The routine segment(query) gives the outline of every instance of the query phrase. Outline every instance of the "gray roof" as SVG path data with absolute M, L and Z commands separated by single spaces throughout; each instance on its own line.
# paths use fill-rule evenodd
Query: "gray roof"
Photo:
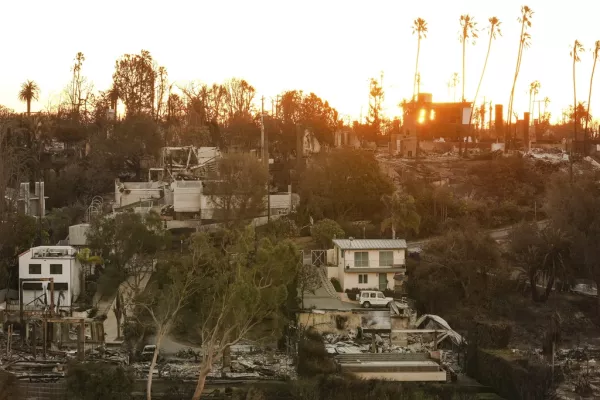
M 346 239 L 334 239 L 333 243 L 340 248 L 346 250 L 354 249 L 359 250 L 368 250 L 391 249 L 406 249 L 407 245 L 406 240 L 402 239 L 352 239 L 354 240 Z

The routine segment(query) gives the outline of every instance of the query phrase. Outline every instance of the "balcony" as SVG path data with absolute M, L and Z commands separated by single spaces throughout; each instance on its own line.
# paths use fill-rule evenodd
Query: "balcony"
M 359 261 L 357 262 L 356 260 L 352 261 L 346 260 L 345 263 L 344 268 L 347 272 L 360 273 L 377 273 L 392 272 L 406 274 L 406 266 L 402 264 L 394 264 L 382 265 L 377 261 L 368 260 L 370 262 Z

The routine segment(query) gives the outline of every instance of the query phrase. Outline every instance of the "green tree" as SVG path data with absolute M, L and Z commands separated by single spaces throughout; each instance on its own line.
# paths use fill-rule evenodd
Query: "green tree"
M 112 295 L 116 290 L 119 284 L 129 276 L 133 276 L 132 283 L 132 288 L 135 292 L 146 275 L 151 272 L 155 261 L 159 252 L 165 249 L 168 243 L 169 237 L 168 233 L 164 231 L 162 222 L 156 213 L 152 212 L 146 215 L 135 213 L 118 213 L 114 217 L 93 219 L 87 237 L 90 249 L 103 258 L 105 264 L 105 268 L 98 284 L 98 288 L 102 295 Z
M 508 125 L 506 130 L 505 143 L 509 144 L 509 140 L 511 133 L 511 126 L 513 115 L 513 110 L 514 94 L 522 60 L 523 51 L 530 46 L 531 40 L 531 36 L 528 31 L 531 26 L 531 22 L 534 11 L 526 5 L 521 7 L 521 15 L 518 20 L 521 24 L 521 30 L 519 42 L 519 47 L 514 77 L 509 100 L 507 117 Z
M 68 365 L 66 376 L 67 391 L 70 397 L 85 400 L 120 400 L 129 399 L 133 390 L 135 380 L 133 371 L 122 366 L 114 366 L 104 363 L 72 363 Z
M 418 67 L 419 63 L 421 40 L 427 37 L 426 36 L 428 31 L 427 23 L 423 18 L 418 18 L 413 21 L 413 34 L 417 34 L 417 49 L 415 70 L 413 88 L 413 101 L 416 101 L 416 97 L 419 91 L 419 86 L 418 81 L 420 81 L 420 76 Z
M 382 197 L 387 210 L 388 217 L 383 220 L 381 224 L 382 233 L 390 227 L 392 232 L 392 238 L 395 239 L 397 230 L 401 232 L 406 237 L 409 231 L 412 231 L 418 234 L 421 220 L 421 216 L 417 213 L 415 199 L 411 196 L 403 193 L 395 192 L 394 194 Z
M 214 214 L 213 219 L 223 220 L 227 223 L 240 223 L 245 220 L 263 215 L 266 210 L 267 187 L 269 179 L 268 171 L 263 163 L 253 156 L 241 153 L 233 153 L 219 159 L 211 181 L 206 183 L 205 192 L 214 208 Z
M 522 223 L 511 231 L 510 242 L 510 249 L 518 265 L 526 270 L 529 282 L 533 302 L 546 302 L 553 288 L 557 278 L 564 280 L 568 277 L 566 269 L 566 262 L 569 255 L 569 242 L 565 232 L 552 226 L 539 230 L 537 223 Z M 541 296 L 537 288 L 544 279 L 546 285 Z
M 478 30 L 476 26 L 477 24 L 473 17 L 468 14 L 465 14 L 460 16 L 460 24 L 461 28 L 460 41 L 462 45 L 462 88 L 461 101 L 464 102 L 466 101 L 465 94 L 465 86 L 466 78 L 465 74 L 466 56 L 466 45 L 469 40 L 471 40 L 473 45 L 478 37 Z
M 150 322 L 155 332 L 155 348 L 148 373 L 146 393 L 148 400 L 152 399 L 152 382 L 153 374 L 158 358 L 163 340 L 170 332 L 176 322 L 180 312 L 200 289 L 200 280 L 205 278 L 204 273 L 209 270 L 205 264 L 199 263 L 187 254 L 186 257 L 168 260 L 160 266 L 167 271 L 158 271 L 161 277 L 160 282 L 154 280 L 134 301 L 136 306 L 140 307 L 148 314 Z
M 453 286 L 460 289 L 461 298 L 466 301 L 476 298 L 484 297 L 488 288 L 489 274 L 498 268 L 499 252 L 495 241 L 474 224 L 469 222 L 465 225 L 449 231 L 443 236 L 430 242 L 424 250 L 421 259 L 433 269 L 440 276 L 445 276 L 448 285 Z
M 35 81 L 28 80 L 21 85 L 21 89 L 19 93 L 19 100 L 25 102 L 27 106 L 27 115 L 30 116 L 31 112 L 31 102 L 34 100 L 38 101 L 40 91 L 39 87 Z
M 502 35 L 500 27 L 501 23 L 498 18 L 494 16 L 489 18 L 489 39 L 488 46 L 485 59 L 480 78 L 475 95 L 473 101 L 473 105 L 477 104 L 477 100 L 481 87 L 485 73 L 488 62 L 493 40 Z M 471 124 L 473 113 L 471 113 L 469 120 L 469 126 Z
M 200 399 L 207 376 L 216 361 L 220 360 L 226 350 L 243 339 L 248 339 L 254 335 L 266 339 L 272 338 L 280 331 L 281 325 L 277 322 L 281 317 L 281 304 L 285 303 L 287 296 L 287 288 L 296 275 L 296 268 L 299 263 L 299 252 L 292 243 L 285 241 L 274 243 L 267 238 L 263 238 L 257 241 L 252 228 L 247 226 L 243 231 L 227 231 L 221 240 L 199 233 L 192 237 L 189 251 L 191 264 L 197 270 L 203 271 L 199 289 L 182 315 L 182 320 L 189 331 L 198 333 L 198 338 L 202 346 L 202 358 L 199 368 L 199 376 L 193 399 Z
M 302 210 L 316 219 L 327 218 L 338 220 L 350 220 L 355 219 L 370 220 L 380 216 L 382 207 L 381 197 L 393 193 L 393 184 L 388 176 L 382 171 L 378 162 L 371 153 L 359 150 L 343 149 L 318 155 L 305 171 L 299 184 L 299 192 Z
M 35 218 L 19 213 L 12 213 L 5 216 L 3 221 L 0 221 L 0 281 L 3 285 L 7 285 L 10 281 L 15 282 L 18 278 L 18 258 L 21 253 L 31 248 L 39 237 L 40 226 Z
M 156 158 L 158 155 L 163 143 L 158 125 L 153 119 L 148 116 L 138 114 L 116 124 L 114 128 L 114 133 L 107 139 L 99 142 L 93 151 L 104 158 L 104 164 L 107 169 L 112 172 L 113 176 L 122 176 L 139 180 L 143 179 L 142 173 L 144 160 L 148 158 Z
M 323 219 L 313 225 L 310 229 L 313 240 L 320 246 L 325 249 L 329 249 L 333 247 L 332 239 L 336 238 L 343 238 L 345 234 L 344 230 L 340 226 L 336 221 L 329 219 Z
M 145 114 L 149 116 L 154 116 L 155 108 L 155 88 L 158 71 L 156 64 L 149 51 L 143 50 L 138 54 L 125 54 L 116 61 L 115 66 L 115 71 L 113 75 L 113 87 L 118 96 L 123 102 L 126 108 L 127 116 L 132 116 L 141 114 Z
M 557 175 L 550 183 L 547 192 L 547 212 L 554 226 L 564 232 L 571 240 L 571 249 L 572 265 L 582 267 L 578 272 L 588 277 L 596 283 L 597 287 L 600 287 L 600 248 L 598 244 L 600 240 L 600 218 L 597 211 L 600 206 L 600 188 L 597 183 L 598 179 L 597 175 L 593 173 L 587 173 L 576 177 L 571 181 L 563 174 Z M 600 318 L 600 294 L 598 298 L 598 315 Z

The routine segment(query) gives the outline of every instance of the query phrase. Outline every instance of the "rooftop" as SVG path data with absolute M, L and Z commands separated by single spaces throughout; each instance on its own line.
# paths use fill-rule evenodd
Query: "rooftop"
M 39 246 L 31 248 L 31 249 L 20 254 L 19 257 L 23 256 L 29 252 L 31 252 L 31 258 L 70 258 L 74 257 L 77 251 L 74 247 L 68 246 Z
M 334 239 L 333 242 L 335 245 L 344 250 L 348 249 L 367 250 L 392 249 L 406 249 L 407 245 L 406 240 L 402 239 Z

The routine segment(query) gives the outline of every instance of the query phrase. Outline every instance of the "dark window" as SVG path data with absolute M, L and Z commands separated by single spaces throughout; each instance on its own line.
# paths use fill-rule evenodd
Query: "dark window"
M 29 274 L 41 274 L 41 264 L 29 264 Z
M 359 284 L 367 284 L 368 282 L 368 275 L 366 274 L 359 274 Z
M 62 274 L 62 264 L 50 264 L 50 274 Z
M 54 283 L 54 290 L 57 291 L 64 291 L 68 290 L 68 283 Z
M 42 290 L 42 283 L 40 282 L 24 282 L 23 285 L 23 290 Z

